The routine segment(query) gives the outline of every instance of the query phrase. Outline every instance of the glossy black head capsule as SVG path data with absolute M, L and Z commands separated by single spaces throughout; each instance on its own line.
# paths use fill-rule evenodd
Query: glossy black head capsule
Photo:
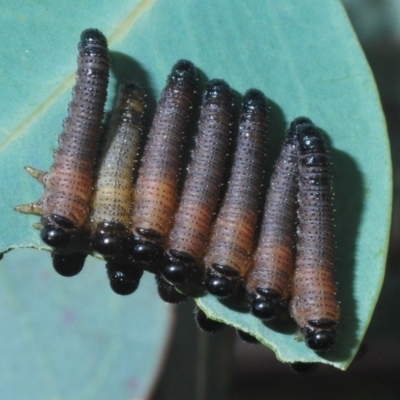
M 92 246 L 94 250 L 104 256 L 108 256 L 110 257 L 118 255 L 122 253 L 127 252 L 130 244 L 129 233 L 125 227 L 121 224 L 113 223 L 102 223 L 97 227 L 96 231 L 93 236 L 92 242 Z
M 272 289 L 256 288 L 255 293 L 252 297 L 251 304 L 251 313 L 258 318 L 265 321 L 269 321 L 274 319 L 278 313 L 280 309 L 279 304 L 281 297 L 280 293 Z
M 194 275 L 195 271 L 199 268 L 194 258 L 185 252 L 177 251 L 170 248 L 166 253 L 164 257 L 164 264 L 162 270 L 162 274 L 166 280 L 174 284 L 180 284 L 186 282 L 190 277 Z
M 72 254 L 63 254 L 65 255 L 60 254 L 52 253 L 52 258 L 53 266 L 56 272 L 62 276 L 67 277 L 71 277 L 77 275 L 83 268 L 87 254 L 80 253 Z
M 187 295 L 184 294 L 177 291 L 173 285 L 166 281 L 164 279 L 157 275 L 155 275 L 157 286 L 158 293 L 161 299 L 166 302 L 172 304 L 176 304 L 181 303 L 187 299 Z
M 242 280 L 239 274 L 239 272 L 227 265 L 221 265 L 214 262 L 207 271 L 206 287 L 209 293 L 221 299 L 225 299 L 230 297 L 235 294 L 242 283 Z
M 195 312 L 195 319 L 198 327 L 202 330 L 209 333 L 216 333 L 220 331 L 226 327 L 224 323 L 217 321 L 207 317 L 206 315 L 200 308 L 196 307 Z
M 43 227 L 41 231 L 41 237 L 44 242 L 50 246 L 56 248 L 65 247 L 71 240 L 74 234 L 76 227 L 74 223 L 67 218 L 56 214 L 52 214 L 47 218 L 42 218 L 42 223 Z
M 143 274 L 143 270 L 134 266 L 133 266 L 131 262 L 121 262 L 109 261 L 106 265 L 107 273 L 110 283 L 112 290 L 116 293 L 120 295 L 127 295 L 131 294 L 136 291 L 139 285 L 141 278 Z

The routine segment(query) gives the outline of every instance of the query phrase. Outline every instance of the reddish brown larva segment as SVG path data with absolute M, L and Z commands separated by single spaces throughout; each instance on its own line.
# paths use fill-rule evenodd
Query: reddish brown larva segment
M 76 84 L 73 90 L 73 98 L 69 105 L 69 113 L 63 124 L 63 131 L 59 138 L 59 148 L 55 151 L 54 161 L 49 173 L 44 176 L 43 180 L 45 191 L 40 201 L 42 212 L 42 223 L 44 227 L 42 231 L 42 237 L 45 242 L 54 247 L 67 240 L 65 232 L 73 231 L 81 227 L 87 218 L 89 211 L 89 203 L 92 192 L 94 163 L 98 148 L 98 144 L 107 92 L 109 69 L 109 59 L 106 39 L 100 31 L 93 29 L 88 29 L 82 33 L 79 45 L 78 66 L 76 77 Z
M 133 253 L 136 259 L 142 261 L 147 261 L 160 256 L 163 246 L 164 238 L 168 234 L 174 213 L 177 206 L 178 186 L 181 164 L 181 154 L 183 139 L 189 124 L 196 95 L 197 75 L 194 65 L 189 61 L 181 60 L 174 66 L 161 96 L 146 143 L 134 193 L 134 201 L 132 219 L 132 230 L 135 242 L 133 248 Z
M 266 98 L 259 90 L 251 89 L 245 95 L 241 107 L 239 125 L 239 131 L 233 164 L 226 194 L 218 216 L 214 225 L 209 247 L 205 257 L 205 265 L 207 273 L 206 285 L 209 292 L 219 297 L 228 297 L 234 293 L 242 282 L 248 271 L 251 264 L 251 257 L 254 247 L 255 233 L 261 205 L 261 199 L 260 188 L 263 182 L 263 175 L 265 163 L 266 139 L 269 108 Z
M 335 241 L 334 240 L 334 230 L 331 183 L 331 178 L 329 168 L 329 160 L 322 135 L 311 122 L 299 129 L 299 144 L 300 158 L 299 169 L 298 220 L 296 265 L 292 288 L 292 299 L 290 305 L 291 314 L 299 326 L 308 346 L 315 350 L 324 350 L 332 345 L 335 341 L 336 329 L 340 314 L 339 305 L 336 299 L 336 288 L 333 275 Z
M 286 306 L 290 293 L 290 284 L 294 269 L 294 255 L 297 209 L 298 177 L 298 168 L 299 154 L 297 132 L 302 125 L 310 121 L 306 119 L 297 119 L 292 123 L 282 147 L 280 155 L 275 165 L 266 197 L 261 230 L 258 244 L 253 258 L 254 262 L 253 268 L 247 277 L 246 288 L 250 300 L 252 313 L 263 320 L 272 320 L 278 312 Z
M 211 230 L 211 224 L 220 196 L 222 181 L 224 176 L 232 133 L 234 107 L 233 96 L 229 85 L 218 78 L 209 82 L 204 95 L 195 146 L 184 185 L 179 206 L 174 218 L 174 222 L 168 240 L 165 265 L 162 272 L 169 282 L 180 283 L 186 280 L 200 267 L 209 238 Z
M 105 146 L 98 164 L 98 172 L 91 204 L 90 222 L 94 249 L 105 256 L 112 256 L 121 252 L 127 245 L 127 241 L 130 234 L 130 227 L 132 208 L 133 172 L 137 165 L 139 142 L 143 134 L 143 125 L 145 109 L 145 95 L 143 91 L 136 83 L 131 82 L 121 85 L 117 97 L 116 104 L 113 110 Z

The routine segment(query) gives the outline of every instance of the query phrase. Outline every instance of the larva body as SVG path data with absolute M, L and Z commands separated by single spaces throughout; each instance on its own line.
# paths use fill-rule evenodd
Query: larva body
M 67 276 L 75 275 L 82 269 L 85 258 L 88 251 L 86 234 L 84 226 L 88 217 L 93 184 L 95 159 L 97 154 L 106 97 L 110 64 L 106 38 L 98 29 L 88 29 L 82 32 L 80 42 L 78 46 L 78 68 L 76 74 L 76 83 L 72 91 L 73 96 L 68 109 L 68 115 L 63 124 L 63 130 L 58 140 L 59 146 L 54 155 L 54 162 L 48 173 L 30 167 L 26 167 L 27 172 L 44 185 L 45 189 L 43 196 L 36 202 L 18 206 L 14 208 L 20 212 L 41 215 L 41 237 L 44 242 L 55 249 L 53 256 L 53 266 L 61 274 Z
M 260 188 L 262 187 L 265 163 L 266 139 L 269 108 L 268 103 L 264 95 L 257 90 L 251 89 L 245 95 L 241 107 L 239 125 L 239 130 L 233 164 L 227 190 L 218 216 L 214 225 L 208 249 L 204 261 L 207 273 L 206 286 L 209 292 L 221 298 L 229 297 L 237 291 L 251 266 L 251 256 L 254 249 L 255 235 L 261 203 L 261 197 Z
M 169 231 L 174 213 L 177 207 L 178 187 L 181 165 L 181 155 L 183 140 L 189 125 L 196 94 L 197 80 L 197 74 L 194 66 L 190 61 L 180 60 L 173 68 L 159 101 L 146 144 L 134 192 L 134 202 L 132 218 L 132 229 L 134 241 L 132 252 L 137 261 L 145 263 L 151 269 L 153 264 L 161 259 L 165 238 Z
M 299 158 L 299 153 L 297 133 L 298 128 L 310 120 L 299 118 L 292 123 L 271 176 L 269 188 L 267 192 L 259 241 L 253 258 L 254 262 L 253 268 L 247 277 L 246 288 L 251 305 L 252 314 L 264 320 L 271 320 L 287 305 L 290 294 L 290 286 L 294 268 L 295 231 L 296 231 Z
M 121 85 L 118 92 L 115 106 L 113 110 L 105 146 L 98 167 L 97 179 L 93 194 L 90 219 L 92 244 L 94 250 L 106 257 L 108 273 L 113 289 L 121 294 L 133 293 L 143 272 L 132 266 L 128 255 L 130 240 L 130 227 L 132 208 L 133 174 L 138 162 L 139 143 L 143 135 L 143 126 L 145 110 L 145 95 L 143 91 L 136 83 L 131 82 Z M 123 275 L 126 281 L 124 284 L 120 284 Z
M 233 97 L 230 87 L 224 81 L 216 79 L 209 82 L 204 95 L 195 146 L 184 185 L 179 206 L 174 218 L 173 226 L 169 235 L 165 259 L 165 263 L 162 273 L 169 282 L 176 283 L 181 283 L 185 281 L 197 271 L 203 269 L 202 261 L 209 239 L 213 219 L 221 193 L 221 188 L 226 169 L 227 157 L 231 140 L 234 108 Z
M 340 312 L 339 305 L 336 299 L 336 288 L 333 275 L 334 253 L 335 248 L 331 180 L 329 168 L 329 160 L 324 141 L 321 134 L 311 122 L 299 129 L 299 149 L 300 155 L 299 170 L 298 217 L 299 223 L 297 233 L 297 251 L 294 277 L 292 287 L 292 299 L 290 305 L 290 311 L 309 347 L 315 350 L 325 350 L 335 342 L 336 328 L 339 320 Z
M 76 76 L 76 84 L 73 90 L 73 98 L 69 105 L 69 113 L 63 124 L 63 131 L 59 138 L 59 148 L 55 151 L 54 162 L 49 172 L 43 178 L 45 191 L 40 201 L 43 228 L 41 235 L 43 240 L 51 246 L 56 247 L 68 242 L 70 234 L 81 227 L 87 219 L 89 212 L 89 202 L 91 197 L 93 185 L 93 173 L 95 158 L 97 154 L 108 84 L 109 66 L 109 59 L 106 39 L 99 30 L 89 29 L 82 33 L 79 45 L 78 68 Z

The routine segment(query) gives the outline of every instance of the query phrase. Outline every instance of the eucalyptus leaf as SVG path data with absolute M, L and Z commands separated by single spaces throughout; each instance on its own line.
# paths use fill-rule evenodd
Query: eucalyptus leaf
M 76 278 L 66 279 L 51 271 L 49 254 L 31 249 L 20 249 L 5 256 L 0 269 L 0 335 L 2 346 L 2 356 L 0 360 L 0 397 L 4 399 L 116 399 L 146 399 L 152 389 L 168 345 L 172 322 L 171 308 L 159 301 L 153 277 L 149 274 L 144 275 L 140 287 L 133 297 L 116 296 L 109 288 L 102 262 L 93 258 L 88 260 L 83 271 Z
M 267 171 L 271 169 L 289 122 L 299 115 L 308 116 L 326 134 L 332 154 L 337 232 L 337 263 L 336 270 L 342 313 L 337 344 L 327 356 L 318 355 L 296 340 L 292 329 L 284 332 L 265 326 L 251 316 L 230 310 L 209 295 L 197 300 L 198 304 L 210 316 L 253 334 L 273 350 L 283 362 L 324 362 L 345 370 L 354 357 L 370 321 L 383 282 L 391 212 L 391 162 L 385 123 L 373 77 L 339 0 L 327 0 L 323 2 L 288 0 L 276 1 L 268 0 L 232 2 L 221 0 L 196 2 L 187 0 L 121 1 L 116 4 L 100 0 L 82 3 L 53 3 L 47 7 L 35 2 L 14 1 L 0 17 L 3 46 L 1 50 L 1 98 L 2 110 L 0 134 L 1 192 L 0 210 L 3 227 L 0 249 L 7 250 L 16 247 L 44 248 L 37 233 L 30 227 L 38 218 L 17 214 L 11 210 L 15 205 L 35 200 L 41 196 L 42 188 L 23 171 L 23 165 L 31 165 L 44 170 L 49 168 L 69 99 L 76 63 L 76 47 L 80 32 L 89 27 L 100 28 L 109 39 L 113 62 L 112 76 L 109 93 L 108 111 L 113 100 L 117 83 L 127 78 L 137 78 L 149 91 L 150 104 L 154 104 L 160 93 L 172 65 L 180 58 L 191 59 L 201 72 L 203 88 L 206 79 L 223 78 L 241 95 L 251 86 L 263 90 L 273 103 Z

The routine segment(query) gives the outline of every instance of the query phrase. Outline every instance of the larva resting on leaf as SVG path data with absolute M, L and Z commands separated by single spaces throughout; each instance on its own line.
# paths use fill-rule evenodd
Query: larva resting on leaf
M 91 205 L 90 225 L 92 246 L 95 251 L 104 256 L 107 261 L 107 270 L 113 290 L 120 294 L 130 294 L 137 288 L 143 271 L 132 264 L 129 253 L 131 242 L 131 232 L 130 227 L 132 208 L 133 175 L 139 161 L 137 160 L 140 141 L 143 135 L 143 129 L 145 110 L 145 93 L 134 81 L 121 85 L 118 92 L 115 106 L 113 110 L 104 148 L 98 164 L 98 170 Z
M 292 299 L 290 303 L 290 313 L 300 328 L 300 332 L 304 337 L 307 345 L 314 350 L 325 350 L 334 344 L 336 337 L 336 330 L 340 314 L 339 304 L 336 298 L 336 287 L 333 274 L 335 246 L 331 182 L 329 159 L 323 137 L 317 128 L 311 122 L 300 127 L 298 135 L 300 160 L 299 166 L 298 221 L 295 270 L 292 286 Z
M 251 258 L 254 248 L 255 235 L 262 202 L 261 195 L 261 189 L 264 178 L 266 139 L 268 124 L 269 104 L 264 95 L 258 90 L 251 89 L 244 96 L 240 110 L 239 129 L 233 164 L 226 193 L 220 210 L 214 225 L 208 249 L 204 260 L 206 269 L 206 287 L 210 293 L 221 298 L 226 298 L 235 294 L 243 282 L 251 266 Z
M 159 101 L 148 136 L 140 166 L 133 196 L 132 230 L 133 236 L 132 255 L 138 263 L 153 271 L 159 268 L 162 261 L 162 254 L 166 237 L 169 231 L 178 200 L 178 185 L 181 169 L 181 158 L 183 140 L 188 129 L 196 96 L 197 80 L 197 71 L 191 62 L 184 60 L 180 60 L 173 67 Z
M 294 270 L 296 220 L 297 218 L 297 202 L 299 165 L 298 130 L 303 124 L 311 122 L 305 118 L 298 118 L 291 124 L 272 174 L 267 192 L 259 241 L 253 258 L 254 262 L 253 268 L 247 277 L 246 288 L 250 302 L 252 313 L 257 317 L 264 320 L 272 320 L 282 310 L 287 308 L 290 295 L 290 286 Z
M 86 254 L 76 249 L 76 243 L 89 213 L 89 204 L 92 193 L 95 158 L 97 154 L 106 97 L 110 64 L 106 38 L 101 32 L 95 29 L 89 29 L 82 32 L 80 42 L 78 46 L 78 66 L 72 100 L 69 105 L 68 115 L 63 124 L 63 131 L 59 137 L 59 146 L 54 155 L 54 162 L 48 173 L 29 167 L 25 168 L 32 176 L 44 184 L 45 190 L 43 195 L 37 202 L 18 206 L 16 211 L 41 215 L 41 237 L 44 242 L 55 249 L 53 256 L 53 265 L 60 274 L 68 276 L 74 275 L 82 269 Z
M 228 84 L 221 80 L 216 79 L 209 82 L 204 94 L 195 145 L 185 181 L 178 209 L 175 214 L 173 226 L 169 235 L 162 274 L 170 283 L 181 283 L 187 281 L 198 270 L 205 270 L 202 262 L 211 232 L 212 221 L 214 217 L 221 194 L 221 188 L 225 173 L 232 132 L 234 105 L 232 92 Z

